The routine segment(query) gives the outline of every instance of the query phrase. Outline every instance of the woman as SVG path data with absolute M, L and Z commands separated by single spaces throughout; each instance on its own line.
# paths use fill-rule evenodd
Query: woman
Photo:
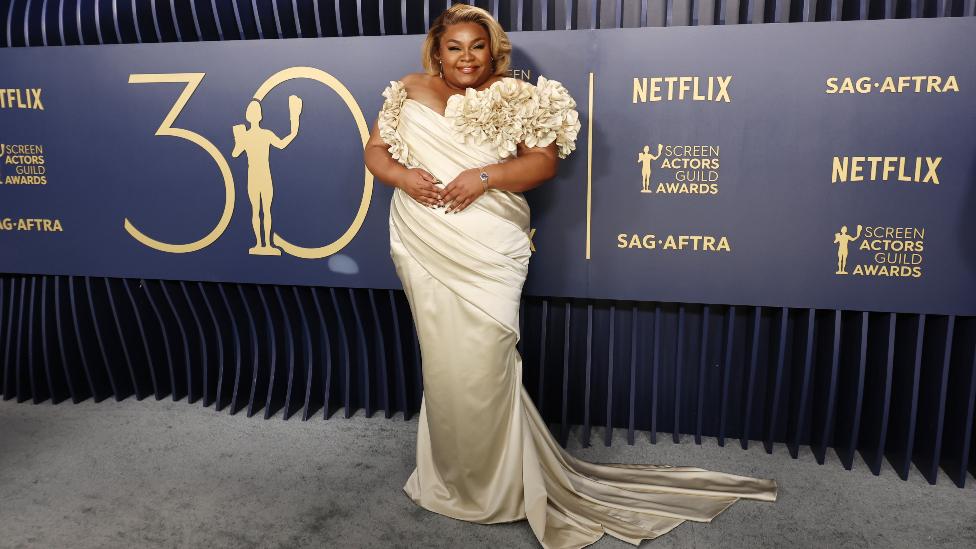
M 540 77 L 536 85 L 505 77 L 512 45 L 502 29 L 486 11 L 469 5 L 454 5 L 433 22 L 423 48 L 424 73 L 406 75 L 382 92 L 386 99 L 363 155 L 367 166 L 377 179 L 395 187 L 390 210 L 391 255 L 409 302 L 420 340 L 424 389 L 419 418 L 415 468 L 403 489 L 418 506 L 454 518 L 483 524 L 527 519 L 536 537 L 545 548 L 579 548 L 593 543 L 606 533 L 635 545 L 667 532 L 685 520 L 709 521 L 739 498 L 776 500 L 776 482 L 685 467 L 589 463 L 572 457 L 556 443 L 522 385 L 521 359 L 517 351 L 519 301 L 530 255 L 528 206 L 521 193 L 555 176 L 558 159 L 572 152 L 580 125 L 573 100 L 560 83 Z

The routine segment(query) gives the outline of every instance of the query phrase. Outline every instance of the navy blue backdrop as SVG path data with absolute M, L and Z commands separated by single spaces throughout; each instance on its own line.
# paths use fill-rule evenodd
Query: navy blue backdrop
M 808 25 L 657 30 L 637 29 L 513 33 L 513 75 L 533 80 L 543 76 L 563 82 L 577 100 L 583 124 L 577 151 L 562 163 L 558 178 L 530 194 L 535 250 L 526 291 L 532 295 L 972 315 L 976 310 L 975 220 L 968 214 L 976 205 L 976 87 L 976 70 L 967 53 L 976 42 L 976 19 L 947 19 Z M 3 227 L 0 238 L 9 272 L 381 288 L 399 288 L 386 248 L 390 187 L 374 185 L 361 160 L 363 138 L 381 104 L 380 89 L 416 65 L 422 36 L 14 50 L 0 51 L 8 91 L 3 120 Z M 298 247 L 275 257 L 247 255 L 253 244 L 246 155 L 232 158 L 234 124 L 244 124 L 244 108 L 260 88 L 264 127 L 284 136 L 289 132 L 288 95 L 302 97 L 301 130 L 285 150 L 271 150 L 273 233 Z M 187 247 L 210 233 L 212 242 Z M 167 244 L 149 244 L 136 232 Z
M 934 484 L 940 467 L 961 487 L 976 464 L 973 423 L 976 388 L 976 323 L 972 314 L 972 257 L 963 205 L 972 203 L 972 167 L 959 157 L 972 150 L 971 65 L 954 66 L 971 37 L 943 40 L 972 19 L 704 29 L 626 30 L 657 46 L 723 39 L 687 67 L 678 53 L 633 52 L 633 70 L 599 61 L 599 49 L 584 56 L 594 75 L 594 120 L 592 257 L 571 260 L 585 270 L 546 262 L 580 252 L 580 227 L 545 228 L 563 208 L 579 207 L 580 196 L 556 185 L 585 185 L 583 148 L 563 167 L 560 180 L 533 195 L 537 251 L 522 314 L 526 385 L 563 442 L 575 423 L 585 444 L 596 426 L 608 445 L 611 427 L 626 428 L 629 442 L 642 430 L 655 442 L 659 431 L 740 442 L 786 443 L 794 457 L 807 445 L 822 464 L 830 447 L 849 469 L 858 454 L 877 475 L 885 458 L 904 479 L 914 467 Z M 197 94 L 215 94 L 208 104 L 195 95 L 181 116 L 207 121 L 201 107 L 225 111 L 214 132 L 177 120 L 218 143 L 236 177 L 238 209 L 217 245 L 246 270 L 231 276 L 205 252 L 170 254 L 145 249 L 120 229 L 119 213 L 152 235 L 200 237 L 201 223 L 185 212 L 220 213 L 218 171 L 202 150 L 185 141 L 151 136 L 184 84 L 127 84 L 128 74 L 193 70 L 170 58 L 138 67 L 166 45 L 134 51 L 128 66 L 101 66 L 74 82 L 79 91 L 110 84 L 126 97 L 111 104 L 124 113 L 105 120 L 107 96 L 76 97 L 64 146 L 44 150 L 58 176 L 44 185 L 4 185 L 4 206 L 20 199 L 65 207 L 2 215 L 29 221 L 21 235 L 2 234 L 8 274 L 0 278 L 0 385 L 5 399 L 46 401 L 165 396 L 266 417 L 324 414 L 416 412 L 421 388 L 416 344 L 402 292 L 355 282 L 353 246 L 368 235 L 382 215 L 384 187 L 378 186 L 362 232 L 341 252 L 323 260 L 249 256 L 242 159 L 230 159 L 231 125 L 241 123 L 246 100 L 263 79 L 291 64 L 258 57 L 266 72 L 239 65 L 229 73 L 254 74 L 246 86 L 204 79 Z M 7 47 L 421 33 L 445 2 L 355 2 L 39 2 L 0 2 L 0 23 Z M 511 31 L 973 15 L 973 2 L 819 2 L 559 1 L 480 1 Z M 875 228 L 923 229 L 920 277 L 853 276 L 855 266 L 872 264 L 875 254 L 854 248 Z M 669 76 L 724 76 L 714 65 L 735 44 L 729 102 L 633 101 L 635 79 L 648 78 L 648 95 Z M 657 193 L 660 184 L 680 190 L 678 169 L 662 163 L 693 144 L 704 146 L 690 155 L 718 163 L 717 194 Z M 922 157 L 919 178 L 938 157 L 939 184 L 896 181 L 897 168 L 881 181 L 856 181 L 878 156 L 882 175 L 887 157 L 909 161 Z M 22 124 L 12 139 L 7 119 L 51 113 L 50 90 L 43 92 L 45 109 L 3 109 L 0 142 L 24 146 L 56 126 Z M 246 278 L 275 261 L 336 277 L 295 286 L 205 281 L 226 280 L 299 283 L 294 279 Z M 281 233 L 306 246 L 323 245 L 333 220 L 283 216 Z M 588 120 L 588 80 L 535 60 L 516 61 L 567 83 Z M 317 107 L 334 108 L 342 125 L 352 117 L 317 83 L 302 89 L 311 123 Z M 667 250 L 668 233 L 679 247 L 694 246 L 695 235 L 723 235 L 727 229 L 730 251 Z M 123 271 L 76 271 L 22 268 L 16 262 L 29 256 L 54 265 L 114 265 Z M 269 96 L 266 115 L 280 135 L 287 132 L 287 92 Z M 652 164 L 651 192 L 641 193 L 639 151 L 673 146 Z M 371 123 L 385 75 L 354 94 Z M 7 60 L 90 55 L 73 47 L 53 56 L 42 48 L 0 52 Z M 847 275 L 838 275 L 836 235 L 846 225 L 852 238 Z M 103 227 L 107 230 L 74 247 L 46 248 L 74 231 Z M 44 220 L 84 209 L 62 232 L 44 231 Z M 187 47 L 264 50 L 288 43 L 188 45 Z M 763 125 L 797 132 L 763 144 Z M 31 83 L 5 84 L 31 107 Z M 796 169 L 808 179 L 781 181 L 763 176 Z M 141 255 L 122 260 L 107 235 Z M 185 175 L 202 170 L 212 174 L 198 189 Z M 689 285 L 682 272 L 709 273 L 700 286 Z M 799 205 L 776 211 L 762 208 L 767 199 Z M 529 52 L 557 47 L 543 34 Z M 924 75 L 919 93 L 900 78 Z M 786 56 L 750 39 L 768 36 Z M 599 32 L 605 52 L 618 32 Z M 710 290 L 742 298 L 705 300 Z M 305 155 L 299 138 L 284 154 Z M 107 128 L 128 126 L 139 130 L 115 136 Z M 929 76 L 940 76 L 939 91 L 928 91 Z M 757 100 L 794 108 L 762 110 Z M 96 57 L 117 55 L 111 48 L 94 48 Z M 110 208 L 123 202 L 134 206 L 133 214 Z M 292 231 L 318 229 L 299 242 Z M 767 289 L 778 301 L 753 300 Z M 884 52 L 875 51 L 876 40 L 890 40 Z M 301 199 L 294 186 L 282 201 Z M 752 212 L 732 216 L 729 205 Z M 775 264 L 785 253 L 795 264 Z M 780 89 L 749 89 L 764 82 Z M 959 92 L 945 82 L 954 73 Z M 613 268 L 622 259 L 633 269 Z

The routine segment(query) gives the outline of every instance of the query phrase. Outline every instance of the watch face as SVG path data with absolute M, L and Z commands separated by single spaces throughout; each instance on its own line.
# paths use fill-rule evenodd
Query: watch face
M 487 181 L 489 176 L 488 175 L 486 172 L 481 172 L 480 175 L 481 180 L 483 181 Z

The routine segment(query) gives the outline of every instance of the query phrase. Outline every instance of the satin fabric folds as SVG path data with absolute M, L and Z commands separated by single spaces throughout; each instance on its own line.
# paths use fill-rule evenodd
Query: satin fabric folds
M 776 500 L 776 482 L 709 471 L 699 468 L 662 465 L 593 464 L 572 457 L 555 441 L 522 385 L 522 360 L 517 350 L 519 301 L 530 257 L 529 207 L 521 194 L 492 189 L 459 214 L 447 214 L 443 208 L 428 209 L 397 188 L 392 199 L 390 214 L 391 254 L 408 299 L 420 340 L 424 391 L 419 417 L 415 468 L 402 489 L 418 506 L 457 519 L 480 523 L 499 523 L 526 519 L 542 546 L 549 549 L 580 548 L 595 542 L 605 533 L 635 545 L 668 532 L 685 520 L 708 522 L 738 499 Z M 401 102 L 395 129 L 414 162 L 439 178 L 441 187 L 463 170 L 500 161 L 492 146 L 460 142 L 453 137 L 451 120 L 412 99 Z

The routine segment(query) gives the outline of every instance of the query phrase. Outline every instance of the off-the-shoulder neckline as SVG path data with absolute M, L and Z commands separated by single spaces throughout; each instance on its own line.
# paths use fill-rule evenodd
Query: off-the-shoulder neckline
M 450 95 L 445 104 L 444 112 L 442 113 L 427 104 L 406 95 L 406 87 L 402 80 L 397 81 L 403 89 L 404 96 L 404 100 L 409 100 L 424 107 L 442 118 L 447 118 L 447 111 L 451 101 L 456 97 L 464 98 L 470 89 L 476 94 L 482 94 L 488 92 L 498 85 L 508 80 L 514 80 L 521 83 L 532 85 L 531 83 L 514 77 L 503 77 L 487 87 L 480 90 L 472 88 L 465 88 L 465 92 Z

